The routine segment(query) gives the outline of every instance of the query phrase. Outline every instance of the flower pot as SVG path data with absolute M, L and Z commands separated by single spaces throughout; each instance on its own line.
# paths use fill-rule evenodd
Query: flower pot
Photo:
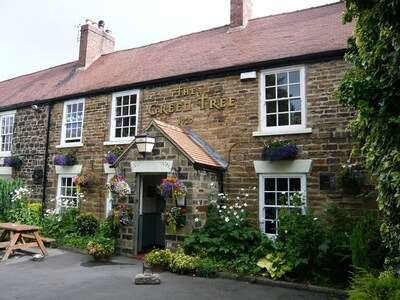
M 179 207 L 185 207 L 186 205 L 186 196 L 180 196 L 182 197 L 177 197 L 176 200 L 176 205 Z

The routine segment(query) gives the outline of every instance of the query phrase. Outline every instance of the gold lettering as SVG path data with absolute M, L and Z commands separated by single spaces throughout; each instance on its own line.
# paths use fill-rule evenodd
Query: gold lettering
M 178 102 L 176 103 L 176 107 L 175 111 L 177 112 L 181 112 L 183 108 L 183 102 Z
M 230 107 L 235 106 L 235 99 L 233 97 L 229 97 L 228 99 L 228 103 L 227 107 Z
M 202 93 L 200 97 L 197 101 L 201 102 L 200 103 L 199 106 L 200 104 L 200 109 L 203 110 L 205 109 L 205 102 L 207 99 L 205 93 Z
M 211 99 L 209 102 L 209 108 L 212 109 L 214 108 L 221 109 L 217 106 L 216 101 L 218 100 L 214 99 Z
M 167 106 L 167 110 L 169 114 L 173 113 L 175 108 L 175 107 L 174 103 L 169 104 Z
M 152 116 L 157 114 L 158 112 L 157 106 L 155 105 L 150 105 L 148 108 L 148 113 Z
M 192 110 L 192 106 L 191 101 L 187 100 L 189 101 L 184 101 L 183 106 L 184 104 L 183 108 L 183 111 L 190 111 Z
M 220 105 L 221 109 L 227 106 L 226 105 L 227 102 L 225 98 L 221 98 L 220 101 Z

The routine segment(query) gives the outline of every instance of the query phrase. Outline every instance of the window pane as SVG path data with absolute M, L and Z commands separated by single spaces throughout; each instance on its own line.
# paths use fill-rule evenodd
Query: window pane
M 285 86 L 283 87 L 278 87 L 278 98 L 286 98 L 288 96 L 287 87 Z
M 276 115 L 267 115 L 267 126 L 277 126 Z
M 275 78 L 275 74 L 269 74 L 271 75 L 266 75 L 265 78 L 267 88 L 269 86 L 274 86 L 276 85 Z
M 276 205 L 275 200 L 275 193 L 265 193 L 265 197 L 264 204 L 267 205 Z
M 291 100 L 290 101 L 290 111 L 300 111 L 301 109 L 301 100 L 299 99 L 293 99 Z
M 284 126 L 289 125 L 289 121 L 288 114 L 279 114 L 278 117 L 279 119 L 278 120 L 279 126 Z
M 289 96 L 292 97 L 299 97 L 300 95 L 300 84 L 296 84 L 294 85 L 290 85 L 289 88 Z
M 301 113 L 299 112 L 297 113 L 292 113 L 290 114 L 291 118 L 291 125 L 297 125 L 301 124 Z
M 277 178 L 277 192 L 284 192 L 288 191 L 288 179 L 286 178 Z
M 296 70 L 298 71 L 293 71 L 289 72 L 289 82 L 292 83 L 296 83 L 300 82 L 300 71 Z
M 266 103 L 267 107 L 267 113 L 275 113 L 276 111 L 276 101 L 270 101 Z
M 301 179 L 299 178 L 291 178 L 289 179 L 290 185 L 290 191 L 301 191 Z
M 275 99 L 276 97 L 276 88 L 274 87 L 270 88 L 267 88 L 266 91 L 266 99 Z
M 282 101 L 278 101 L 278 112 L 287 112 L 289 110 L 288 101 L 289 100 L 280 100 Z
M 278 85 L 287 84 L 287 73 L 285 72 L 283 73 L 278 73 L 277 76 L 277 83 Z
M 264 183 L 266 192 L 267 191 L 275 191 L 275 178 L 265 178 Z

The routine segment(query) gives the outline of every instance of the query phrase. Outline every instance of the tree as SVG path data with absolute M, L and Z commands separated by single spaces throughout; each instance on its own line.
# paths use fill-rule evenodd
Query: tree
M 337 89 L 337 94 L 342 104 L 356 108 L 356 118 L 351 124 L 351 128 L 357 139 L 359 149 L 370 172 L 377 176 L 378 204 L 383 216 L 383 223 L 381 230 L 383 242 L 388 248 L 387 267 L 393 267 L 400 275 L 400 112 L 400 6 L 398 0 L 344 0 L 346 7 L 343 17 L 344 22 L 355 21 L 355 31 L 349 40 L 350 50 L 346 55 L 346 59 L 354 65 L 347 71 Z

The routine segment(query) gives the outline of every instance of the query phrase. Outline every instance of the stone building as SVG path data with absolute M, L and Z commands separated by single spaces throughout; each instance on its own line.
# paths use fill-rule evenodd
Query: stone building
M 127 203 L 134 211 L 135 221 L 121 230 L 118 244 L 123 252 L 135 253 L 148 246 L 163 245 L 174 248 L 192 231 L 195 217 L 204 223 L 207 206 L 213 193 L 224 192 L 232 199 L 243 198 L 257 217 L 255 221 L 264 233 L 273 236 L 277 231 L 279 211 L 288 207 L 279 202 L 282 194 L 291 195 L 298 190 L 306 206 L 316 211 L 328 203 L 334 203 L 359 215 L 366 209 L 374 209 L 374 202 L 355 195 L 354 191 L 339 186 L 338 178 L 344 164 L 351 158 L 352 138 L 347 127 L 354 114 L 349 108 L 342 107 L 331 95 L 348 66 L 343 57 L 347 49 L 347 38 L 352 34 L 353 24 L 342 25 L 341 14 L 345 8 L 342 2 L 290 13 L 251 19 L 251 0 L 231 0 L 231 24 L 146 46 L 114 52 L 114 39 L 101 21 L 96 24 L 88 20 L 81 28 L 79 60 L 38 72 L 0 82 L 1 160 L 12 154 L 24 158 L 21 168 L 0 167 L 0 176 L 22 178 L 33 193 L 34 198 L 48 208 L 64 209 L 63 203 L 53 204 L 52 199 L 70 199 L 73 206 L 79 204 L 73 179 L 79 172 L 93 172 L 97 184 L 85 190 L 84 210 L 104 218 L 114 204 Z M 160 213 L 176 204 L 160 197 L 156 187 L 161 183 L 161 179 L 173 175 L 187 186 L 185 209 L 187 218 L 186 226 L 171 233 L 160 220 Z M 268 161 L 260 158 L 262 146 L 276 139 L 287 139 L 296 142 L 297 154 L 294 160 Z M 131 189 L 131 196 L 113 201 L 105 185 L 115 174 L 124 174 Z M 144 132 L 154 136 L 156 142 L 152 151 L 144 156 L 137 151 L 135 137 Z M 55 166 L 54 156 L 62 150 L 76 150 L 77 164 L 67 167 Z M 115 145 L 125 145 L 125 151 L 112 166 L 105 162 L 104 155 Z

